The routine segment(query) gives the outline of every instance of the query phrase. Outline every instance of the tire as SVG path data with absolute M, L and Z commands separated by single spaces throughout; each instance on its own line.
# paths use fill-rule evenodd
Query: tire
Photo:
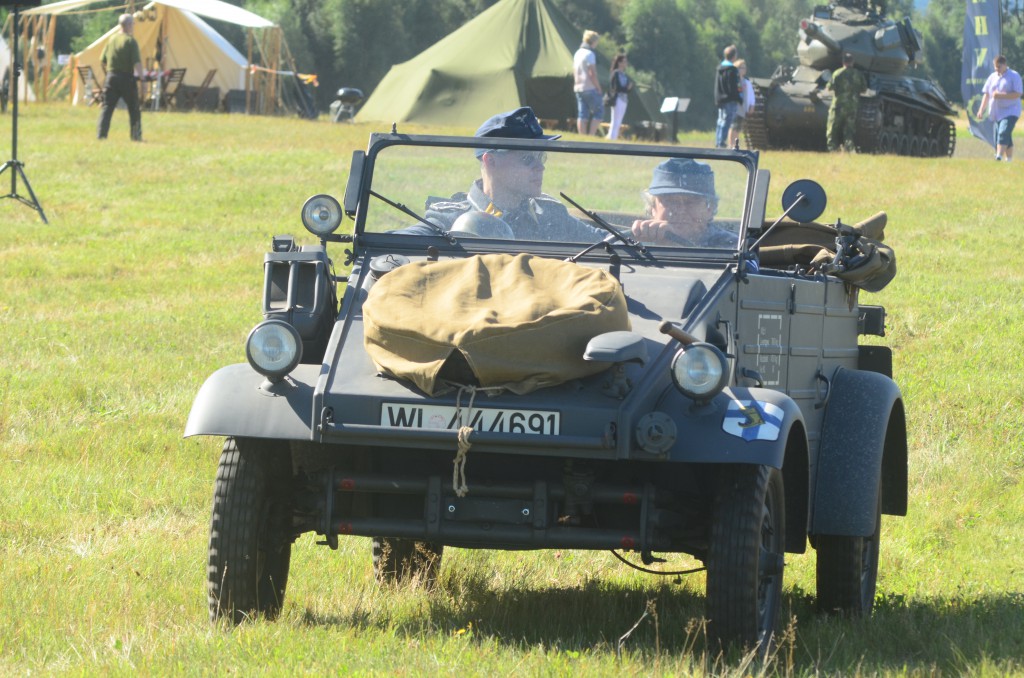
M 815 542 L 817 554 L 816 576 L 817 604 L 819 612 L 843 614 L 854 617 L 865 617 L 871 614 L 876 590 L 879 555 L 881 524 L 880 502 L 876 514 L 876 524 L 874 534 L 868 537 L 856 537 L 829 535 L 817 535 Z
M 372 543 L 373 567 L 375 576 L 379 583 L 389 585 L 416 582 L 432 588 L 436 582 L 443 554 L 443 546 L 431 542 L 417 541 L 410 539 L 394 539 L 375 537 Z
M 259 615 L 275 620 L 283 605 L 290 563 L 291 545 L 294 537 L 291 533 L 292 507 L 291 483 L 292 473 L 290 454 L 286 444 L 270 441 L 228 438 L 224 444 L 215 482 L 208 554 L 208 601 L 211 622 L 225 617 L 236 624 Z
M 747 465 L 724 465 L 721 470 L 714 502 L 707 572 L 706 610 L 711 640 L 725 646 L 757 647 L 761 652 L 768 650 L 775 632 L 782 592 L 785 537 L 785 496 L 782 476 L 779 470 L 767 466 Z

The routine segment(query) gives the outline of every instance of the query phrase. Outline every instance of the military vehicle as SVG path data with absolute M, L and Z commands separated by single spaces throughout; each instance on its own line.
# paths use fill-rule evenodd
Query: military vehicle
M 313 242 L 277 235 L 263 260 L 262 313 L 245 344 L 246 361 L 219 369 L 199 388 L 184 435 L 225 437 L 214 489 L 208 556 L 208 602 L 211 619 L 275 618 L 283 609 L 293 547 L 316 548 L 308 532 L 332 549 L 343 539 L 366 539 L 367 571 L 386 583 L 446 586 L 441 565 L 444 549 L 576 549 L 612 551 L 637 568 L 705 570 L 709 637 L 731 646 L 768 647 L 776 632 L 787 556 L 817 549 L 817 603 L 822 610 L 870 615 L 875 594 L 882 514 L 906 515 L 907 453 L 904 406 L 884 337 L 885 308 L 861 303 L 863 293 L 881 288 L 895 274 L 893 252 L 880 241 L 879 217 L 856 226 L 815 222 L 827 204 L 823 188 L 808 179 L 791 185 L 768 220 L 769 171 L 759 167 L 757 152 L 582 142 L 407 135 L 394 131 L 371 135 L 367 151 L 355 151 L 343 199 L 314 195 L 302 206 L 301 219 Z M 655 169 L 671 159 L 703 171 L 697 200 L 719 237 L 716 247 L 673 239 L 674 221 L 654 243 L 635 240 L 630 226 L 645 217 L 642 192 L 651 188 Z M 464 192 L 481 176 L 481 152 L 531 186 L 526 213 L 537 219 L 571 220 L 575 236 L 518 240 L 508 213 L 474 211 Z M 451 224 L 430 215 L 469 209 Z M 615 167 L 595 183 L 594 167 Z
M 849 1 L 816 7 L 811 17 L 800 22 L 800 42 L 797 46 L 798 66 L 779 65 L 770 79 L 752 78 L 757 106 L 746 118 L 746 142 L 751 149 L 789 148 L 803 150 L 827 150 L 826 139 L 827 116 L 832 94 L 826 87 L 833 71 L 842 67 L 842 53 L 848 52 L 854 56 L 854 67 L 862 70 L 867 78 L 869 91 L 861 96 L 855 140 L 859 152 L 935 157 L 953 155 L 955 144 L 954 109 L 938 83 L 915 72 L 921 48 L 921 38 L 908 17 L 898 22 L 886 18 L 868 2 Z

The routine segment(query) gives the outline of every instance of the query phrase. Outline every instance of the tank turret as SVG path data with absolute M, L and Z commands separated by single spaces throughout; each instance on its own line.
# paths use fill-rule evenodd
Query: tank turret
M 807 19 L 801 21 L 802 40 L 798 46 L 798 55 L 801 63 L 813 67 L 829 67 L 838 60 L 843 50 L 839 42 L 822 29 L 820 25 Z M 818 43 L 825 48 L 824 53 L 817 49 Z
M 795 148 L 803 150 L 826 150 L 827 113 L 832 96 L 827 88 L 832 72 L 841 67 L 842 55 L 847 52 L 854 57 L 854 67 L 864 71 L 870 91 L 861 97 L 856 142 L 859 151 L 926 156 L 952 155 L 955 143 L 952 105 L 938 84 L 918 71 L 922 40 L 908 18 L 898 21 L 889 20 L 875 4 L 861 0 L 848 0 L 815 8 L 812 16 L 801 21 L 796 49 L 799 66 L 779 66 L 770 78 L 753 78 L 758 105 L 746 121 L 747 144 L 753 148 Z

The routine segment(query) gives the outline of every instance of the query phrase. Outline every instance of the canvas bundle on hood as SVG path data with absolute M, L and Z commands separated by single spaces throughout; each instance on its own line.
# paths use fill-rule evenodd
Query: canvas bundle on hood
M 464 361 L 479 387 L 502 387 L 520 394 L 603 371 L 608 364 L 582 360 L 588 340 L 602 333 L 630 329 L 625 297 L 618 281 L 607 272 L 568 262 L 526 255 L 488 254 L 450 261 L 411 263 L 391 271 L 374 284 L 363 306 L 365 348 L 380 370 L 389 375 L 411 381 L 429 395 L 440 389 L 446 364 Z

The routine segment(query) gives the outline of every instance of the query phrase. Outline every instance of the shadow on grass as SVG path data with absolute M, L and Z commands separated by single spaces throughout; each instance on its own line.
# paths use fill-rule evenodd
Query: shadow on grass
M 539 646 L 573 652 L 606 648 L 612 655 L 620 645 L 624 651 L 644 655 L 689 655 L 703 662 L 707 647 L 703 634 L 704 597 L 669 582 L 641 587 L 593 580 L 580 586 L 495 590 L 491 579 L 481 575 L 446 577 L 436 591 L 418 593 L 426 598 L 411 612 L 390 606 L 389 596 L 409 596 L 408 590 L 381 591 L 379 601 L 386 610 L 365 608 L 326 614 L 305 610 L 304 622 L 313 626 L 385 629 L 400 635 L 470 635 L 516 648 Z M 983 665 L 1020 668 L 1024 650 L 1024 593 L 991 594 L 973 598 L 940 598 L 908 599 L 899 595 L 878 597 L 872 618 L 855 619 L 817 614 L 813 596 L 796 587 L 785 591 L 778 627 L 784 647 L 778 648 L 767 672 L 806 672 L 877 673 L 913 671 L 963 673 Z

